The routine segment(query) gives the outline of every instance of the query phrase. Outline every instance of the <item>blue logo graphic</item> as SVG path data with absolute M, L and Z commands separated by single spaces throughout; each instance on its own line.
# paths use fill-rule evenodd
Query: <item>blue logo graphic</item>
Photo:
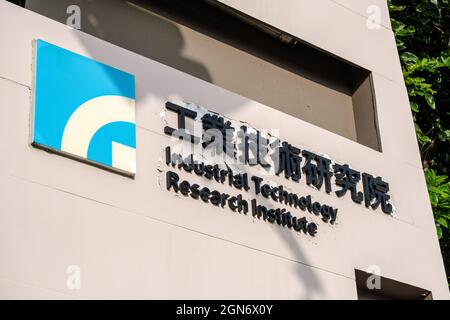
M 83 160 L 87 160 L 96 164 L 112 168 L 129 175 L 134 175 L 136 171 L 136 139 L 135 116 L 135 85 L 134 76 L 122 71 L 59 47 L 41 40 L 36 40 L 36 62 L 34 112 L 34 130 L 33 145 L 70 155 Z

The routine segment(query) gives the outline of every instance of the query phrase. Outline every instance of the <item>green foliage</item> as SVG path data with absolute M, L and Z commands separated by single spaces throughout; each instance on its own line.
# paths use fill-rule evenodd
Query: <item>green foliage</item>
M 434 211 L 436 226 L 439 238 L 442 238 L 442 229 L 448 229 L 450 225 L 450 182 L 446 175 L 437 175 L 435 171 L 427 168 L 425 171 L 425 176 L 427 183 L 430 200 Z
M 420 148 L 429 195 L 435 219 L 437 231 L 448 276 L 450 275 L 450 161 L 450 0 L 388 0 L 392 28 L 394 32 L 402 66 L 403 74 L 409 95 L 411 108 L 413 114 L 418 142 Z

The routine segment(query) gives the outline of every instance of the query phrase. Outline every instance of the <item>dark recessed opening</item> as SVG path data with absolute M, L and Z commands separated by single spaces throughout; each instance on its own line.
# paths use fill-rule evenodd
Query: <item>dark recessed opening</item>
M 362 300 L 432 300 L 432 293 L 428 290 L 414 286 L 391 279 L 379 276 L 379 288 L 377 288 L 378 284 L 374 280 L 375 275 L 359 270 L 355 270 L 358 299 Z
M 350 63 L 299 39 L 226 6 L 219 2 L 207 0 L 195 1 L 173 0 L 169 1 L 147 0 L 138 0 L 132 2 L 142 5 L 159 14 L 218 40 L 229 44 L 291 71 L 311 80 L 319 83 L 348 95 L 352 95 L 369 75 L 370 71 Z

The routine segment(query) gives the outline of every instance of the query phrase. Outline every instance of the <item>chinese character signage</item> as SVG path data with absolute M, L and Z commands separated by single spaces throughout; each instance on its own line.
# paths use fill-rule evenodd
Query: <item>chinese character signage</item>
M 372 210 L 379 210 L 386 214 L 393 214 L 393 207 L 390 201 L 389 184 L 380 177 L 356 170 L 346 163 L 335 163 L 330 158 L 301 148 L 286 141 L 282 141 L 273 134 L 273 130 L 259 130 L 242 123 L 238 123 L 217 114 L 189 104 L 183 106 L 167 101 L 165 110 L 175 114 L 178 126 L 165 126 L 164 133 L 191 147 L 192 153 L 186 157 L 168 147 L 166 149 L 166 164 L 171 167 L 204 177 L 246 192 L 253 188 L 255 194 L 290 208 L 309 212 L 322 218 L 323 222 L 332 224 L 336 221 L 338 209 L 331 206 L 314 201 L 310 195 L 303 196 L 289 191 L 282 185 L 273 186 L 269 179 L 260 177 L 274 174 L 296 183 L 303 183 L 327 194 L 334 193 L 338 198 L 349 197 L 354 203 L 363 205 Z M 318 227 L 314 222 L 308 221 L 306 217 L 298 217 L 286 208 L 271 209 L 258 203 L 256 198 L 248 201 L 241 194 L 231 195 L 190 183 L 186 180 L 182 181 L 177 173 L 171 170 L 166 173 L 166 186 L 168 190 L 221 207 L 227 207 L 233 211 L 243 214 L 249 213 L 256 218 L 314 236 Z M 244 166 L 259 166 L 262 176 L 249 176 L 245 171 Z M 187 129 L 187 120 L 195 124 L 191 130 Z M 214 160 L 206 163 L 202 159 L 211 159 L 211 155 Z

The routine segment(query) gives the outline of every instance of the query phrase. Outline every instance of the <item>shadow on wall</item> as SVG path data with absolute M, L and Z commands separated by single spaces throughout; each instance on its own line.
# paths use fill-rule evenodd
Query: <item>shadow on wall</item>
M 81 31 L 87 33 L 161 63 L 170 66 L 213 84 L 210 73 L 202 63 L 183 56 L 184 38 L 177 25 L 139 6 L 144 5 L 139 1 L 105 0 L 27 0 L 25 6 L 26 8 L 63 23 L 67 22 L 67 8 L 71 5 L 78 5 L 81 10 Z M 300 243 L 302 235 L 275 225 L 274 229 L 293 253 L 297 262 L 293 270 L 298 276 L 299 285 L 305 294 L 298 299 L 310 299 L 319 297 L 323 289 L 314 269 L 309 267 L 308 259 L 304 256 Z M 231 99 L 229 109 L 243 108 L 244 99 Z M 270 209 L 275 207 L 273 203 L 267 202 L 263 204 Z M 140 92 L 141 97 L 147 96 L 147 92 Z M 85 37 L 79 37 L 79 42 L 83 43 Z M 85 43 L 85 49 L 89 52 L 89 45 Z M 93 59 L 102 60 L 92 54 Z M 151 94 L 155 94 L 154 90 Z

